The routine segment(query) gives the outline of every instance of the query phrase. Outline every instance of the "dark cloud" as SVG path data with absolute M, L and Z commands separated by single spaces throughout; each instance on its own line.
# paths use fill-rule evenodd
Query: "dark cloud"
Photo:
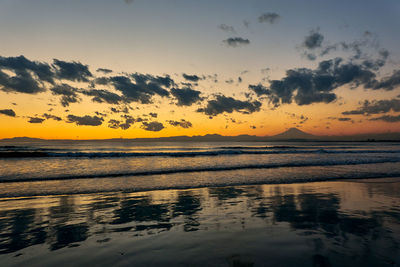
M 121 107 L 112 107 L 110 108 L 111 112 L 116 113 L 129 113 L 129 108 L 126 106 L 121 106 L 123 107 L 119 106 Z
M 270 91 L 264 86 L 260 84 L 256 85 L 249 85 L 248 87 L 251 91 L 255 92 L 257 96 L 268 95 L 270 94 Z
M 383 116 L 371 119 L 369 120 L 374 121 L 380 121 L 378 120 L 391 123 L 400 122 L 400 115 L 395 116 L 389 115 L 385 115 Z
M 224 112 L 231 113 L 235 111 L 245 114 L 249 114 L 260 110 L 261 103 L 257 101 L 250 102 L 252 101 L 243 101 L 221 95 L 217 95 L 215 100 L 209 100 L 206 107 L 198 109 L 197 112 L 201 112 L 207 115 L 211 116 L 215 116 Z
M 181 121 L 168 120 L 167 122 L 171 125 L 177 127 L 179 126 L 183 128 L 188 128 L 192 127 L 192 123 L 183 119 L 181 119 Z
M 163 128 L 164 130 L 164 125 L 162 123 L 158 122 L 142 122 L 142 126 L 141 127 L 145 130 L 149 131 L 153 131 L 157 132 L 162 130 Z
M 4 110 L 0 110 L 0 114 L 7 115 L 7 116 L 16 117 L 16 112 L 15 114 L 14 110 L 10 109 L 2 109 Z
M 38 123 L 38 124 L 43 122 L 45 119 L 36 117 L 29 117 L 29 118 L 28 122 L 31 123 Z
M 224 43 L 228 46 L 233 47 L 237 47 L 247 45 L 251 44 L 250 43 L 249 39 L 245 39 L 241 37 L 232 37 L 225 40 L 223 40 L 223 44 Z
M 60 117 L 50 114 L 44 113 L 43 116 L 44 117 L 47 119 L 52 119 L 57 121 L 61 121 L 62 119 Z
M 93 76 L 91 72 L 89 70 L 87 65 L 84 65 L 79 62 L 71 61 L 73 62 L 68 62 L 56 59 L 54 59 L 54 61 L 53 65 L 56 69 L 56 74 L 59 79 L 64 79 L 72 81 L 85 82 L 87 82 L 89 78 Z
M 61 100 L 60 100 L 63 107 L 67 107 L 71 103 L 77 103 L 81 100 L 78 95 L 79 90 L 67 84 L 62 84 L 60 85 L 55 85 L 52 89 L 51 87 L 51 92 L 55 95 L 61 95 Z
M 223 31 L 231 33 L 236 33 L 236 32 L 233 26 L 230 26 L 225 24 L 221 24 L 217 26 L 219 27 L 218 28 L 222 30 Z
M 268 12 L 263 14 L 258 17 L 258 22 L 261 23 L 266 23 L 273 24 L 278 21 L 278 20 L 280 17 L 280 15 L 274 12 Z
M 177 105 L 180 106 L 190 106 L 195 103 L 201 100 L 200 93 L 202 92 L 188 88 L 179 89 L 175 88 L 171 88 L 171 93 L 178 101 Z
M 398 112 L 400 112 L 400 100 L 398 99 L 394 99 L 390 100 L 381 100 L 367 101 L 369 100 L 364 101 L 361 107 L 355 110 L 347 111 L 341 113 L 344 115 L 365 115 L 376 114 L 387 113 L 391 111 Z
M 90 116 L 88 115 L 82 116 L 68 115 L 67 118 L 67 122 L 70 123 L 76 123 L 77 125 L 88 126 L 98 126 L 102 124 L 104 119 L 100 117 L 94 116 Z
M 129 76 L 131 77 L 121 76 L 116 76 L 108 78 L 108 82 L 112 84 L 116 90 L 120 91 L 129 101 L 140 102 L 144 104 L 148 104 L 152 102 L 151 100 L 152 96 L 157 95 L 164 97 L 168 97 L 169 93 L 167 89 L 174 85 L 174 81 L 167 75 L 163 77 L 161 76 L 154 76 L 147 74 L 142 74 L 136 73 Z
M 243 24 L 245 27 L 245 28 L 249 28 L 250 24 L 250 22 L 246 20 L 245 21 L 244 19 Z
M 200 77 L 196 75 L 191 75 L 183 73 L 182 75 L 185 80 L 193 82 L 197 82 L 202 79 L 200 78 L 202 77 Z
M 159 114 L 155 113 L 150 112 L 149 115 L 150 116 L 154 118 L 157 118 L 159 116 L 157 115 Z
M 53 83 L 54 74 L 48 64 L 34 61 L 30 61 L 23 56 L 15 57 L 0 57 L 0 90 L 7 92 L 21 93 L 34 94 L 45 91 L 46 89 L 43 82 Z M 16 75 L 10 75 L 3 71 L 5 70 L 10 71 Z
M 400 70 L 395 70 L 392 75 L 385 77 L 382 80 L 378 81 L 375 80 L 368 84 L 367 88 L 370 88 L 376 90 L 383 89 L 389 91 L 394 89 L 400 86 Z
M 351 121 L 351 118 L 350 118 L 340 117 L 342 118 L 338 118 L 338 121 Z
M 100 72 L 101 72 L 105 74 L 108 74 L 114 72 L 112 70 L 105 68 L 99 68 L 95 71 Z
M 303 41 L 303 46 L 308 49 L 313 49 L 321 47 L 324 39 L 324 37 L 318 30 L 314 30 L 310 32 L 308 36 L 306 36 L 304 42 Z
M 109 128 L 116 129 L 120 128 L 124 130 L 126 130 L 130 128 L 133 123 L 134 125 L 135 120 L 134 118 L 128 115 L 125 118 L 125 122 L 124 122 L 117 120 L 113 119 L 109 120 L 108 125 Z
M 282 104 L 288 104 L 294 101 L 299 105 L 306 105 L 319 102 L 328 103 L 335 101 L 337 97 L 332 91 L 337 88 L 344 85 L 349 85 L 354 88 L 363 84 L 365 88 L 369 88 L 374 83 L 376 75 L 371 70 L 360 64 L 352 62 L 345 62 L 341 58 L 337 58 L 320 62 L 316 69 L 300 68 L 287 70 L 286 75 L 282 80 L 271 80 L 269 88 L 261 87 L 250 87 L 258 96 L 262 95 L 266 95 L 275 106 Z
M 117 94 L 111 92 L 106 90 L 97 89 L 94 89 L 90 90 L 81 90 L 81 93 L 88 96 L 93 96 L 92 100 L 93 102 L 102 103 L 115 104 L 119 104 L 125 102 L 126 99 Z

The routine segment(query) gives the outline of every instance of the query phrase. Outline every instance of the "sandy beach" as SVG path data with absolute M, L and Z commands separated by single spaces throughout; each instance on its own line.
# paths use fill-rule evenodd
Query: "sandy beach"
M 378 178 L 292 184 L 254 185 L 205 188 L 179 190 L 165 190 L 130 193 L 102 193 L 19 198 L 1 198 L 0 203 L 0 222 L 1 226 L 0 247 L 1 266 L 78 266 L 86 265 L 107 266 L 166 266 L 381 266 L 397 266 L 400 261 L 400 178 Z

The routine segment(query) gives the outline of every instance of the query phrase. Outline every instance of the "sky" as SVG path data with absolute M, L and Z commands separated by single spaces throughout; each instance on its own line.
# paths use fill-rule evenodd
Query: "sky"
M 294 127 L 316 135 L 342 135 L 366 133 L 400 132 L 400 4 L 398 0 L 313 1 L 199 0 L 0 0 L 0 125 L 0 139 L 23 136 L 53 139 L 90 139 L 152 137 L 213 134 L 230 135 L 273 135 Z

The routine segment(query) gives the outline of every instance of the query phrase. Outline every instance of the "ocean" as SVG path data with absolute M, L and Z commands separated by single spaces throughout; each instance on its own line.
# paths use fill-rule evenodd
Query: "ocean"
M 37 141 L 17 143 L 2 142 L 0 149 L 0 266 L 292 266 L 399 266 L 400 261 L 400 143 L 382 142 L 279 142 L 265 143 L 257 142 L 163 143 L 116 141 Z
M 336 142 L 301 142 L 263 143 L 223 142 L 197 143 L 191 142 L 177 143 L 159 142 L 161 143 L 147 142 L 141 143 L 125 141 L 40 141 L 15 144 L 1 144 L 0 149 L 0 196 L 20 196 L 120 191 L 129 192 L 150 190 L 192 188 L 215 186 L 306 182 L 347 178 L 367 178 L 400 176 L 400 143 Z

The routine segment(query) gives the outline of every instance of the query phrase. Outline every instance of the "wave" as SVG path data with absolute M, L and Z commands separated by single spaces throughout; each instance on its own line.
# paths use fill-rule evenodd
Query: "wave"
M 381 153 L 400 154 L 400 150 L 347 150 L 325 149 L 317 149 L 299 150 L 295 149 L 283 150 L 255 150 L 233 149 L 226 149 L 222 150 L 191 151 L 147 152 L 62 152 L 40 151 L 0 151 L 0 158 L 37 158 L 54 157 L 61 158 L 59 157 L 70 158 L 105 158 L 138 157 L 185 157 L 208 156 L 233 155 L 252 155 L 275 154 L 321 154 L 325 153 L 330 154 L 366 154 L 375 153 L 373 154 Z
M 165 169 L 141 171 L 116 172 L 112 173 L 97 173 L 73 175 L 73 174 L 63 176 L 45 177 L 14 178 L 4 177 L 0 177 L 0 183 L 32 182 L 37 181 L 45 181 L 68 180 L 80 179 L 103 178 L 107 178 L 133 176 L 139 176 L 162 175 L 182 173 L 208 172 L 229 171 L 235 170 L 256 169 L 288 168 L 289 167 L 310 167 L 327 166 L 350 165 L 375 164 L 382 163 L 395 163 L 400 162 L 400 158 L 378 158 L 376 159 L 353 159 L 318 162 L 301 162 L 281 163 L 259 164 L 254 164 L 230 166 L 210 167 L 187 168 L 177 169 Z

